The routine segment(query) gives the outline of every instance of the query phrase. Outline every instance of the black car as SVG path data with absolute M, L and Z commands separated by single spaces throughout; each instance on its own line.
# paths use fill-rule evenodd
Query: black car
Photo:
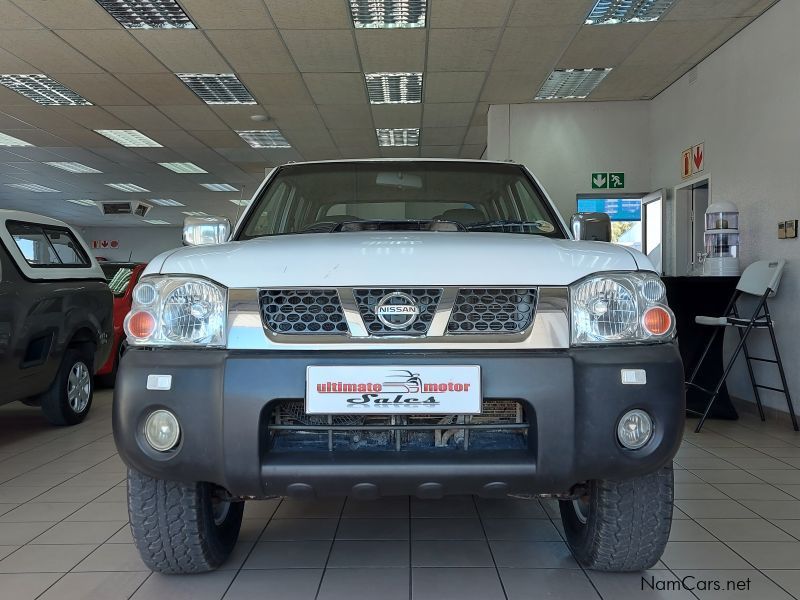
M 93 375 L 106 360 L 113 340 L 113 297 L 102 270 L 79 235 L 66 224 L 57 220 L 20 211 L 0 210 L 0 380 L 2 384 L 0 404 L 17 401 L 40 406 L 46 418 L 55 425 L 69 425 L 81 422 L 89 412 L 94 388 Z

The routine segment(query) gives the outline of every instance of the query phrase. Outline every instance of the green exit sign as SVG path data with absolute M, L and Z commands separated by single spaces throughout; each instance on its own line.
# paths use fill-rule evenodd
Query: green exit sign
M 625 174 L 622 172 L 596 172 L 591 174 L 591 185 L 592 189 L 620 189 L 625 187 Z

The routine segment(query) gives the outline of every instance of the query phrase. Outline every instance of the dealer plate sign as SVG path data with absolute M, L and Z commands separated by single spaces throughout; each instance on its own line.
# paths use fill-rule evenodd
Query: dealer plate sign
M 313 414 L 401 415 L 418 414 L 479 414 L 481 410 L 481 382 L 479 366 L 453 366 L 447 365 L 405 366 L 307 366 L 306 385 L 306 413 Z

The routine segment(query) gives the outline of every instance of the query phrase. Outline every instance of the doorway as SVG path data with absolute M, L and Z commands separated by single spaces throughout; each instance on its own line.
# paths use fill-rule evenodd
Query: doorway
M 633 248 L 642 251 L 644 238 L 642 223 L 642 194 L 614 195 L 582 194 L 577 196 L 577 212 L 598 212 L 608 214 L 611 220 L 612 230 L 611 242 Z
M 705 178 L 675 188 L 675 237 L 676 275 L 681 276 L 693 275 L 701 270 L 700 257 L 704 251 L 704 214 L 710 203 L 711 187 L 710 178 Z

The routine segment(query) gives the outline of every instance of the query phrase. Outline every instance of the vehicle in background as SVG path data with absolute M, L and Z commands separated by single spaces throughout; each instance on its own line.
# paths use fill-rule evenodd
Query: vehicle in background
M 48 421 L 58 426 L 80 423 L 87 415 L 92 401 L 94 372 L 107 360 L 112 340 L 112 296 L 102 270 L 77 232 L 61 221 L 21 211 L 0 210 L 0 381 L 3 387 L 0 405 L 19 400 L 30 405 L 39 405 Z
M 147 263 L 125 262 L 110 262 L 102 261 L 100 265 L 108 281 L 109 287 L 114 296 L 113 305 L 113 344 L 107 360 L 96 373 L 97 383 L 105 387 L 112 387 L 115 381 L 119 361 L 127 346 L 123 326 L 124 320 L 130 310 L 132 302 L 132 292 Z

